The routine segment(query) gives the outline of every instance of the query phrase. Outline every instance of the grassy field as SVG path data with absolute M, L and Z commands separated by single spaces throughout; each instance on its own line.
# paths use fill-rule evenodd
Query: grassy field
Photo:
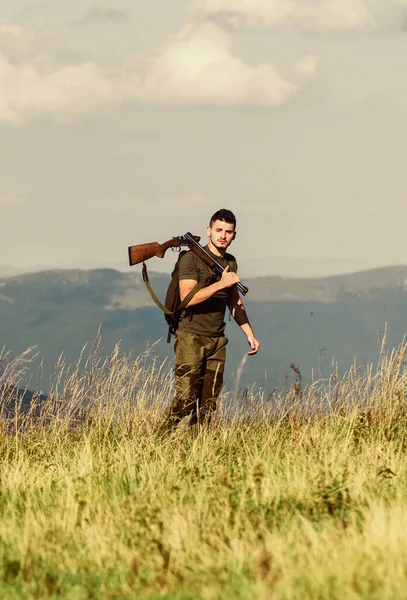
M 0 380 L 1 414 L 0 423 L 0 598 L 127 599 L 136 598 L 177 600 L 220 599 L 302 600 L 405 599 L 407 595 L 407 427 L 405 346 L 387 354 L 383 346 L 378 366 L 367 372 L 354 366 L 344 378 L 319 381 L 303 392 L 299 384 L 265 399 L 260 391 L 247 391 L 233 415 L 226 410 L 233 397 L 223 396 L 213 427 L 194 437 L 185 423 L 170 437 L 159 436 L 157 427 L 163 407 L 169 402 L 172 392 L 171 370 L 118 353 L 102 359 L 97 342 L 92 352 L 69 371 L 60 360 L 49 399 L 25 412 L 24 405 L 13 406 L 13 397 L 30 354 L 9 361 L 5 350 L 0 356 L 4 372 Z

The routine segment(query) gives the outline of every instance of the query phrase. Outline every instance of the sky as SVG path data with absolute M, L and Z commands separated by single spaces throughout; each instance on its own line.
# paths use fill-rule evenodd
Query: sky
M 128 271 L 127 246 L 154 241 L 160 242 L 189 231 L 204 238 L 209 217 L 221 207 L 236 213 L 238 235 L 231 249 L 237 257 L 241 275 L 321 276 L 407 262 L 407 167 L 407 0 L 114 0 L 61 0 L 55 1 L 0 0 L 0 266 L 29 271 L 45 268 L 112 267 Z M 150 270 L 170 271 L 175 257 L 169 251 L 164 260 L 151 259 Z

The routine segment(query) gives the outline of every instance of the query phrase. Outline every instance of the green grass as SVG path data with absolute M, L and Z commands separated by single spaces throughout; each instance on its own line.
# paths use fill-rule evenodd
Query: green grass
M 406 346 L 383 356 L 376 372 L 361 373 L 355 366 L 342 380 L 316 381 L 309 390 L 287 390 L 276 396 L 274 403 L 266 402 L 260 392 L 246 395 L 244 403 L 230 418 L 225 407 L 230 398 L 223 397 L 212 429 L 193 436 L 185 423 L 169 438 L 158 435 L 159 416 L 172 394 L 171 373 L 155 365 L 146 366 L 143 355 L 134 360 L 116 351 L 106 359 L 99 357 L 97 343 L 91 356 L 68 372 L 61 360 L 49 399 L 25 414 L 21 405 L 6 417 L 27 356 L 8 362 L 5 351 L 0 357 L 6 368 L 0 383 L 2 414 L 0 421 L 0 597 L 13 599 L 22 598 L 191 600 L 240 599 L 282 600 L 405 599 L 407 586 L 407 414 L 405 403 L 407 376 L 404 365 Z

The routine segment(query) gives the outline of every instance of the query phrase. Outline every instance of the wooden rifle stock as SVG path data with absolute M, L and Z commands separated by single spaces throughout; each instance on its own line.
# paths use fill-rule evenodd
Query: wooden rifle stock
M 169 248 L 181 246 L 181 241 L 179 237 L 175 237 L 162 244 L 156 242 L 131 246 L 128 247 L 129 263 L 132 266 L 143 262 L 155 256 L 160 258 L 164 257 L 165 253 Z

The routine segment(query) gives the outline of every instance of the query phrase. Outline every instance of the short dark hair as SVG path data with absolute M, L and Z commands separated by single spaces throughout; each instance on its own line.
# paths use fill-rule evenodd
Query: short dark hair
M 236 229 L 236 218 L 234 214 L 229 210 L 225 209 L 221 209 L 214 213 L 210 220 L 209 227 L 212 227 L 214 222 L 218 220 L 223 221 L 227 223 L 233 224 Z

